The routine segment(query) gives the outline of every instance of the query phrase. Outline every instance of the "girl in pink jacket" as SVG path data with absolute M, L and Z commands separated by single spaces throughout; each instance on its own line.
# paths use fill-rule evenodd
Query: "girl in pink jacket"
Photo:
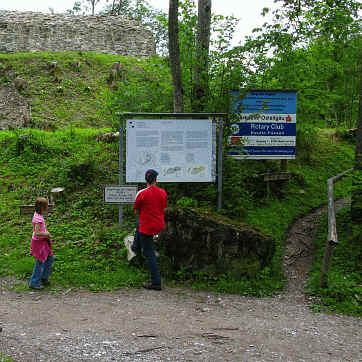
M 46 286 L 50 285 L 49 278 L 51 271 L 52 264 L 54 260 L 52 249 L 52 243 L 50 235 L 46 228 L 43 215 L 47 213 L 48 207 L 48 200 L 42 197 L 36 198 L 34 215 L 32 220 L 33 230 L 30 254 L 36 258 L 36 263 L 33 270 L 31 278 L 30 277 L 29 287 L 33 289 L 40 290 Z

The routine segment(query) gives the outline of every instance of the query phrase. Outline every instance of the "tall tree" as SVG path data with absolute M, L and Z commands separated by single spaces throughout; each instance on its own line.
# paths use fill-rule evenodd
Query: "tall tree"
M 361 36 L 358 12 L 360 6 L 356 0 L 275 0 L 284 6 L 273 11 L 274 17 L 273 22 L 267 23 L 262 28 L 253 30 L 258 36 L 250 37 L 244 49 L 248 47 L 255 52 L 255 56 L 250 57 L 254 62 L 253 68 L 259 75 L 259 87 L 281 88 L 281 87 L 298 89 L 298 97 L 299 119 L 323 127 L 331 125 L 344 125 L 350 128 L 354 126 L 358 110 L 359 80 L 359 55 Z M 270 9 L 264 8 L 263 14 L 267 13 Z M 267 57 L 260 57 L 263 53 Z
M 139 21 L 146 28 L 152 31 L 155 41 L 157 53 L 162 56 L 167 54 L 168 31 L 167 26 L 167 14 L 162 11 L 151 6 L 147 0 L 107 0 L 103 12 L 114 15 L 121 15 Z
M 88 4 L 89 2 L 91 6 L 91 12 L 93 16 L 95 12 L 95 7 L 100 0 L 87 0 Z
M 356 148 L 355 153 L 355 172 L 353 182 L 352 207 L 351 206 L 352 214 L 352 222 L 357 225 L 362 225 L 362 53 L 361 51 L 360 72 L 361 73 L 360 80 L 360 85 L 359 108 L 359 114 L 357 124 Z
M 178 27 L 178 12 L 179 0 L 170 0 L 169 5 L 168 27 L 169 47 L 169 55 L 171 71 L 173 83 L 174 112 L 179 113 L 185 112 L 184 111 L 183 94 L 182 75 L 180 60 L 180 55 L 178 35 L 179 32 Z
M 210 37 L 211 15 L 211 0 L 198 0 L 198 23 L 196 43 L 196 59 L 194 75 L 193 102 L 192 108 L 194 112 L 199 112 L 204 109 L 208 92 L 208 67 L 209 51 Z
M 72 9 L 67 10 L 68 13 L 73 14 L 78 14 L 82 13 L 85 14 L 89 12 L 89 9 L 91 12 L 92 15 L 96 14 L 95 13 L 95 9 L 96 5 L 101 1 L 99 0 L 78 0 L 80 1 L 75 1 Z M 89 8 L 87 5 L 88 4 L 90 5 L 90 9 Z

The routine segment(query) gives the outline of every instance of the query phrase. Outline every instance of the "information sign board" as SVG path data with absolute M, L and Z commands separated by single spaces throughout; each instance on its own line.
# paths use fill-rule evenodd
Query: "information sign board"
M 206 119 L 128 119 L 126 125 L 126 182 L 145 182 L 144 176 L 147 169 L 155 169 L 159 174 L 157 180 L 160 182 L 211 182 L 215 180 L 216 138 L 212 120 Z
M 137 186 L 114 185 L 108 185 L 104 187 L 104 203 L 107 204 L 133 204 L 135 200 L 137 192 Z
M 241 100 L 237 91 L 232 91 L 233 101 L 233 111 L 237 116 L 238 121 L 232 125 L 232 134 L 230 138 L 231 149 L 230 153 L 234 158 L 241 159 L 294 159 L 296 154 L 296 108 L 297 96 L 295 91 L 254 90 L 247 93 Z

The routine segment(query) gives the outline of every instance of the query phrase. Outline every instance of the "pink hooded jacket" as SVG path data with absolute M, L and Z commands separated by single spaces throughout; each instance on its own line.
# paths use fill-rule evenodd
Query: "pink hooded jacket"
M 33 228 L 33 232 L 32 236 L 30 254 L 42 263 L 46 260 L 48 256 L 52 256 L 53 254 L 51 247 L 53 243 L 50 239 L 43 237 L 37 237 L 35 234 L 35 227 L 38 222 L 39 224 L 39 232 L 47 232 L 43 216 L 35 212 L 32 220 Z

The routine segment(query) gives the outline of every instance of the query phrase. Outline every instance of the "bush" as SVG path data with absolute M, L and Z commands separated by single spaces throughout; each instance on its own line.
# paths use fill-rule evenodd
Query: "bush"
M 319 147 L 319 142 L 317 130 L 313 126 L 306 125 L 302 126 L 298 126 L 296 133 L 296 140 L 297 158 L 301 163 L 303 162 L 310 163 L 312 160 L 312 156 L 315 155 L 316 151 Z
M 334 247 L 330 269 L 327 278 L 327 288 L 320 288 L 319 283 L 320 276 L 325 248 L 327 229 L 327 219 L 325 218 L 322 223 L 315 241 L 316 249 L 316 262 L 311 272 L 307 293 L 320 297 L 321 302 L 330 310 L 358 316 L 362 315 L 362 291 L 360 285 L 362 271 L 361 267 L 362 249 L 362 236 L 360 226 L 353 226 L 350 219 L 350 211 L 345 209 L 337 214 L 337 231 L 339 231 L 339 243 Z

